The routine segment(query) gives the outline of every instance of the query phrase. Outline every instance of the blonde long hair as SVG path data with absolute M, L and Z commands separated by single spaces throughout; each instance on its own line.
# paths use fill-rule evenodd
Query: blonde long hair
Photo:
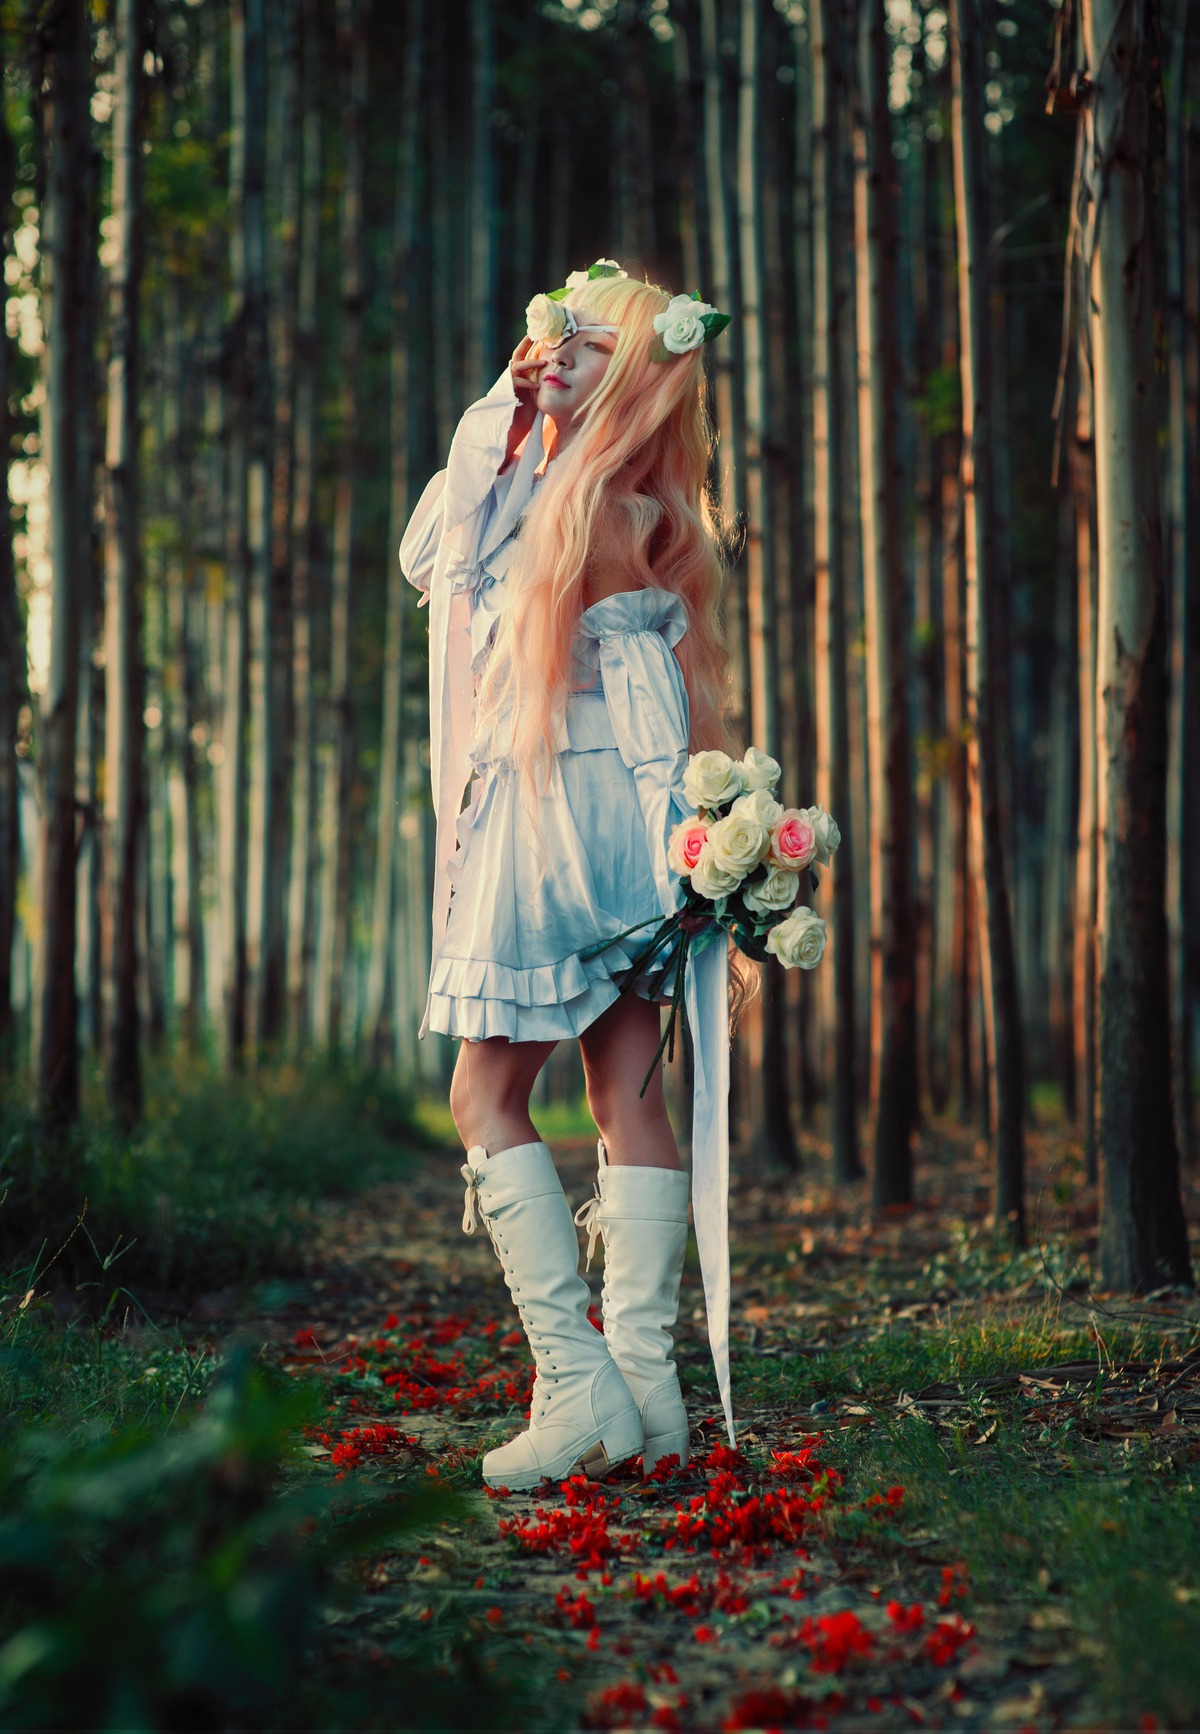
M 610 362 L 569 443 L 550 463 L 526 515 L 495 642 L 478 695 L 477 719 L 481 726 L 512 707 L 512 756 L 530 796 L 548 784 L 555 715 L 562 712 L 571 688 L 573 632 L 586 604 L 587 578 L 601 564 L 615 567 L 629 580 L 622 588 L 662 587 L 681 597 L 689 626 L 676 651 L 690 702 L 690 751 L 728 747 L 728 658 L 719 616 L 724 577 L 721 516 L 707 483 L 713 437 L 704 402 L 702 349 L 662 361 L 652 360 L 653 320 L 671 300 L 666 290 L 630 279 L 597 279 L 571 295 L 568 303 L 579 322 L 616 325 L 619 329 Z

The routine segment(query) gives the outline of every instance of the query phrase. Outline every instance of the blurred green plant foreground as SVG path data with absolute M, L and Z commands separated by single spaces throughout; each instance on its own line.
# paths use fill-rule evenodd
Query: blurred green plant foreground
M 246 1080 L 158 1077 L 155 1104 L 137 1135 L 119 1134 L 100 1111 L 87 1115 L 72 1147 L 53 1156 L 21 1109 L 5 1112 L 0 1129 L 0 1728 L 126 1729 L 316 1726 L 381 1709 L 392 1725 L 447 1713 L 447 1703 L 471 1691 L 471 1668 L 454 1667 L 449 1684 L 398 1614 L 387 1694 L 403 1701 L 357 1705 L 354 1671 L 335 1666 L 327 1651 L 331 1609 L 355 1587 L 352 1561 L 376 1553 L 397 1533 L 438 1521 L 454 1508 L 454 1495 L 405 1480 L 334 1479 L 304 1451 L 304 1429 L 325 1414 L 323 1393 L 266 1369 L 247 1346 L 212 1353 L 171 1322 L 199 1291 L 298 1272 L 313 1228 L 315 1201 L 396 1172 L 410 1127 L 406 1102 L 376 1080 L 285 1069 Z

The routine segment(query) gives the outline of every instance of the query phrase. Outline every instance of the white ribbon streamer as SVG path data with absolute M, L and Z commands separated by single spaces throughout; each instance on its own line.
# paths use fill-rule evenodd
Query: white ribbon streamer
M 730 1272 L 728 1225 L 729 1152 L 728 1103 L 730 1069 L 727 996 L 728 964 L 727 946 L 723 937 L 688 958 L 685 976 L 685 1002 L 693 1040 L 694 1075 L 691 1184 L 694 1221 L 706 1303 L 710 1347 L 730 1444 L 736 1444 L 731 1398 L 729 1352 Z

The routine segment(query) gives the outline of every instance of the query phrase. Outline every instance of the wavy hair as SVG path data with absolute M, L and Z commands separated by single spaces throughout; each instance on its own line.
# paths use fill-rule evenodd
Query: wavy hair
M 653 318 L 669 304 L 669 293 L 646 282 L 613 278 L 594 280 L 567 302 L 579 320 L 618 326 L 613 355 L 568 444 L 550 464 L 526 514 L 494 646 L 481 683 L 476 714 L 482 724 L 512 707 L 512 757 L 533 794 L 540 770 L 545 789 L 554 747 L 553 723 L 571 691 L 573 633 L 587 602 L 588 579 L 599 569 L 618 569 L 630 591 L 655 585 L 681 596 L 689 626 L 676 651 L 689 697 L 691 750 L 729 746 L 727 654 L 718 614 L 725 574 L 721 554 L 723 524 L 707 483 L 713 438 L 705 407 L 701 349 L 664 361 L 652 361 Z
M 663 360 L 652 359 L 653 319 L 670 304 L 667 290 L 628 277 L 592 280 L 567 299 L 578 321 L 618 327 L 612 358 L 568 441 L 551 461 L 526 513 L 492 652 L 483 674 L 477 701 L 477 723 L 485 728 L 511 710 L 511 753 L 535 836 L 538 786 L 549 788 L 556 718 L 564 712 L 573 681 L 572 640 L 587 600 L 588 580 L 600 570 L 620 572 L 623 590 L 658 586 L 681 597 L 688 629 L 675 650 L 689 700 L 689 751 L 717 748 L 737 753 L 728 720 L 731 691 L 728 657 L 720 616 L 727 529 L 708 483 L 715 434 L 706 411 L 702 348 Z M 739 953 L 730 980 L 735 1014 L 747 992 Z

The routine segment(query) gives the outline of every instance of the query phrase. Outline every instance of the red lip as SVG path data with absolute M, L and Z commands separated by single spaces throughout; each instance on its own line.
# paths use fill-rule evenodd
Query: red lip
M 554 374 L 548 373 L 543 376 L 541 383 L 544 385 L 552 385 L 560 387 L 565 387 L 566 383 L 558 376 Z

